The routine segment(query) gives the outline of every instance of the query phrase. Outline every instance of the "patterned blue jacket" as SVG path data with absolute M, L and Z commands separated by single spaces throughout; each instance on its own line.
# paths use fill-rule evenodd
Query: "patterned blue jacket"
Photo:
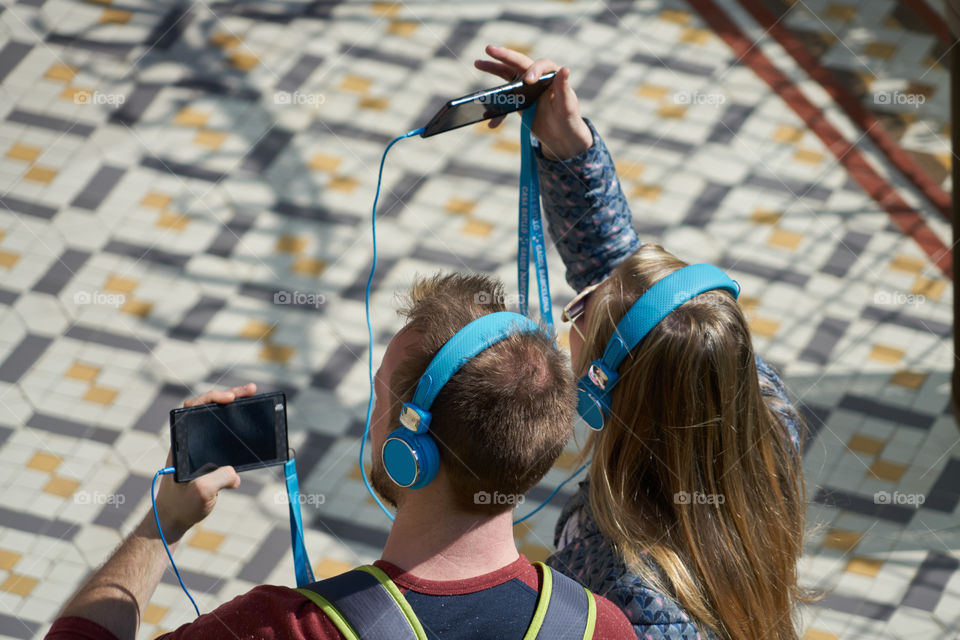
M 538 167 L 544 212 L 549 233 L 565 263 L 567 282 L 577 291 L 607 277 L 617 265 L 635 252 L 642 245 L 632 225 L 630 210 L 622 190 L 609 152 L 593 125 L 588 122 L 594 137 L 594 145 L 584 153 L 564 161 L 549 160 L 537 149 Z M 657 590 L 627 567 L 600 531 L 590 513 L 587 482 L 582 482 L 578 491 L 565 506 L 558 521 L 554 543 L 559 549 L 546 561 L 550 566 L 576 578 L 594 592 L 605 596 L 623 609 L 641 640 L 713 640 L 716 636 L 704 629 L 670 596 Z M 783 421 L 795 446 L 799 449 L 798 417 L 787 396 L 783 383 L 770 366 L 757 356 L 756 361 L 761 388 L 771 407 Z

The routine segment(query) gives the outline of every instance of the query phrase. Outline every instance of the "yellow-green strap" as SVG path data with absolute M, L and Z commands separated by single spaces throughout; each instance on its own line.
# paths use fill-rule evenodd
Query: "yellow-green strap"
M 310 600 L 315 603 L 334 624 L 339 631 L 343 634 L 346 640 L 360 640 L 358 635 L 330 602 L 318 594 L 308 589 L 302 588 L 298 588 L 296 591 Z
M 539 569 L 541 576 L 541 587 L 539 596 L 533 618 L 523 640 L 534 640 L 536 639 L 545 618 L 550 601 L 552 592 L 552 573 L 549 567 L 541 562 L 532 563 Z
M 587 593 L 588 599 L 588 607 L 587 622 L 583 637 L 583 640 L 588 640 L 592 639 L 595 629 L 597 612 L 596 611 L 596 603 L 594 594 L 588 589 L 584 588 Z

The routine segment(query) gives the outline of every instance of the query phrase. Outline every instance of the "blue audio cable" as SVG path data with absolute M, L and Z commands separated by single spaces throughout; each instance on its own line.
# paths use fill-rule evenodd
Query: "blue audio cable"
M 185 585 L 174 561 L 169 547 L 166 541 L 160 522 L 157 509 L 156 496 L 156 483 L 160 476 L 173 474 L 175 471 L 175 467 L 167 467 L 157 471 L 153 478 L 151 485 L 151 498 L 156 525 L 162 542 L 173 569 L 181 587 L 189 599 L 195 610 L 199 618 L 200 614 L 197 604 Z

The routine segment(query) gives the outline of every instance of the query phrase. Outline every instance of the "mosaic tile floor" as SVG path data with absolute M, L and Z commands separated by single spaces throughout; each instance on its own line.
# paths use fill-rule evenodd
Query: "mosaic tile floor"
M 306 498 L 307 542 L 319 576 L 375 558 L 388 526 L 360 484 L 357 455 L 367 394 L 362 292 L 370 260 L 369 213 L 380 153 L 389 138 L 424 123 L 442 100 L 491 83 L 471 67 L 485 43 L 503 44 L 569 64 L 586 114 L 598 125 L 614 155 L 641 234 L 692 261 L 718 262 L 741 282 L 758 350 L 781 370 L 814 431 L 805 457 L 811 530 L 801 568 L 804 582 L 829 594 L 800 613 L 804 638 L 960 638 L 960 446 L 948 399 L 952 354 L 952 286 L 944 274 L 951 234 L 930 193 L 905 178 L 893 160 L 808 73 L 779 32 L 762 25 L 750 0 L 614 0 L 610 2 L 224 2 L 9 0 L 0 5 L 0 563 L 0 636 L 40 638 L 65 598 L 147 510 L 150 477 L 167 452 L 167 412 L 195 391 L 251 380 L 288 393 L 292 437 Z M 513 284 L 519 127 L 515 117 L 495 133 L 481 127 L 398 145 L 387 164 L 379 225 L 381 258 L 373 299 L 379 358 L 394 329 L 393 294 L 415 274 L 442 268 L 493 271 Z M 858 76 L 871 89 L 927 98 L 885 109 L 864 89 L 849 87 L 939 189 L 949 192 L 944 45 L 893 0 L 763 2 L 825 68 Z M 178 564 L 205 611 L 260 582 L 293 583 L 281 477 L 270 471 L 251 472 L 178 551 Z M 190 619 L 190 606 L 168 571 L 144 619 L 145 639 Z M 520 549 L 533 559 L 547 555 L 561 498 L 516 531 Z M 574 444 L 527 501 L 541 499 L 574 465 Z M 555 251 L 550 270 L 557 309 L 570 297 Z

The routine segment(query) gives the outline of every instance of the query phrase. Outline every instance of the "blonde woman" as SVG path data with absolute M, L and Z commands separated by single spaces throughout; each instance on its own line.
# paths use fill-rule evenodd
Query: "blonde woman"
M 801 553 L 805 505 L 799 449 L 800 421 L 774 371 L 754 354 L 747 322 L 733 295 L 715 289 L 679 305 L 651 330 L 619 367 L 620 378 L 611 395 L 609 416 L 603 429 L 590 434 L 583 455 L 593 457 L 588 479 L 565 507 L 557 525 L 556 550 L 548 562 L 622 607 L 640 638 L 663 639 L 795 640 L 794 608 L 807 595 L 798 588 L 796 566 Z M 540 98 L 533 131 L 539 141 L 538 162 L 547 226 L 567 268 L 567 281 L 579 292 L 563 314 L 571 322 L 570 343 L 573 366 L 579 376 L 602 354 L 619 321 L 647 289 L 687 264 L 656 245 L 640 245 L 609 154 L 594 127 L 581 117 L 567 69 L 560 69 L 550 89 Z M 523 76 L 530 82 L 558 65 L 499 47 L 486 48 L 492 60 L 477 60 L 476 67 L 504 78 Z

